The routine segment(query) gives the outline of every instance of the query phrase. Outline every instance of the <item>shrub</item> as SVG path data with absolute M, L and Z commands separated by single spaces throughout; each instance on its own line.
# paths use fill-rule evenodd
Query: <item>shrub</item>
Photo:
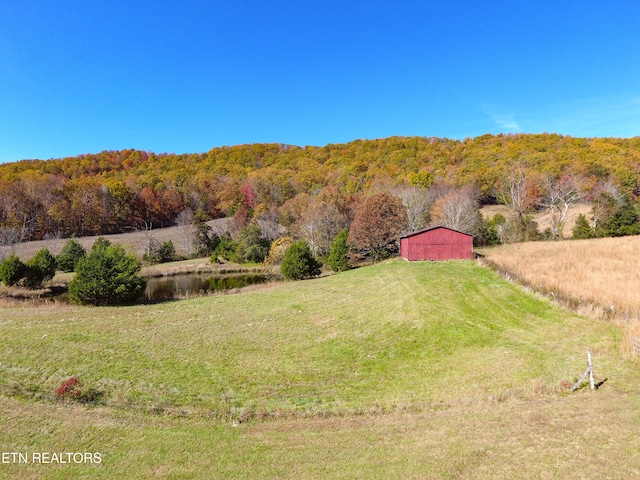
M 57 268 L 65 272 L 70 272 L 74 271 L 79 259 L 86 255 L 86 251 L 78 241 L 74 239 L 70 239 L 69 238 L 56 258 Z
M 235 261 L 236 255 L 236 244 L 233 240 L 228 232 L 219 237 L 219 242 L 211 256 L 211 262 L 214 263 L 217 261 L 218 257 L 222 257 L 223 259 L 231 261 Z
M 280 237 L 272 242 L 270 248 L 268 256 L 265 258 L 264 263 L 268 265 L 280 264 L 284 258 L 284 254 L 293 242 L 293 239 L 290 237 Z
M 177 258 L 176 255 L 175 248 L 171 240 L 169 240 L 154 248 L 152 248 L 150 254 L 144 254 L 143 259 L 144 260 L 151 263 L 165 263 L 173 261 Z
M 146 280 L 139 276 L 140 262 L 134 256 L 126 254 L 121 246 L 112 244 L 107 240 L 101 237 L 94 244 L 89 255 L 81 258 L 76 267 L 76 275 L 69 285 L 69 299 L 75 303 L 97 305 L 109 305 L 133 302 L 142 294 L 146 286 Z
M 341 272 L 350 269 L 351 267 L 348 257 L 349 249 L 347 241 L 349 231 L 345 229 L 338 234 L 332 243 L 329 255 L 327 261 L 332 270 L 336 272 Z
M 285 254 L 281 267 L 281 272 L 286 279 L 297 280 L 314 277 L 320 274 L 320 269 L 321 265 L 314 257 L 306 241 L 301 240 L 291 244 Z
M 0 265 L 0 279 L 5 285 L 10 286 L 16 285 L 24 276 L 26 272 L 26 265 L 14 254 L 12 254 L 3 261 Z
M 104 395 L 104 392 L 91 388 L 85 388 L 78 378 L 79 377 L 73 376 L 61 384 L 55 391 L 55 396 L 63 401 L 67 399 L 83 403 L 98 403 Z
M 79 377 L 74 376 L 63 382 L 56 390 L 55 393 L 58 398 L 64 399 L 70 397 L 77 397 L 79 394 L 81 385 L 82 385 L 78 378 Z

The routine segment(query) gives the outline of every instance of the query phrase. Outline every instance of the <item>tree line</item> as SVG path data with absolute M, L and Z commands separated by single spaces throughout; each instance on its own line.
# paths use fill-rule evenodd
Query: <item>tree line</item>
M 158 154 L 135 150 L 109 151 L 56 160 L 30 160 L 0 165 L 0 245 L 29 240 L 116 233 L 178 225 L 201 225 L 203 220 L 225 217 L 234 219 L 229 233 L 234 240 L 251 222 L 260 226 L 260 237 L 272 242 L 285 228 L 291 236 L 306 239 L 315 255 L 328 256 L 331 242 L 342 229 L 350 229 L 358 210 L 370 196 L 385 192 L 400 200 L 406 212 L 406 230 L 415 230 L 436 222 L 475 234 L 481 243 L 503 242 L 568 236 L 563 228 L 569 206 L 579 200 L 593 203 L 593 217 L 586 219 L 593 236 L 630 231 L 634 228 L 611 229 L 606 224 L 624 204 L 637 213 L 640 172 L 640 138 L 624 139 L 596 138 L 587 139 L 548 134 L 523 135 L 486 135 L 461 141 L 430 137 L 395 137 L 319 147 L 301 147 L 277 144 L 258 144 L 216 148 L 201 154 Z M 508 205 L 511 218 L 496 218 L 484 223 L 476 208 L 489 202 Z M 529 214 L 542 209 L 551 212 L 551 231 L 538 233 Z M 366 248 L 375 256 L 378 250 Z

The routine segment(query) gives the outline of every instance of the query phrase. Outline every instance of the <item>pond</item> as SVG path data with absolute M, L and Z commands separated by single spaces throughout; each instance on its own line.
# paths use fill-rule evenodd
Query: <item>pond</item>
M 208 273 L 193 273 L 168 276 L 147 278 L 147 285 L 144 295 L 140 297 L 136 303 L 152 303 L 206 295 L 221 291 L 230 291 L 248 286 L 283 280 L 281 275 L 265 273 L 247 273 L 215 275 Z M 50 293 L 41 296 L 11 297 L 16 302 L 27 301 L 36 304 L 54 302 L 69 303 L 67 287 L 55 286 L 50 288 Z
M 209 274 L 187 274 L 165 277 L 148 278 L 143 302 L 153 302 L 186 298 L 213 293 L 220 291 L 231 290 L 253 285 L 281 280 L 280 275 L 253 273 L 251 274 L 238 274 L 213 276 Z

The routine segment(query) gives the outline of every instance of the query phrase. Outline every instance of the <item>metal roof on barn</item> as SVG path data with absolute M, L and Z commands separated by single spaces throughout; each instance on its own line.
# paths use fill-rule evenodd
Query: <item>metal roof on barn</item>
M 412 236 L 417 235 L 430 231 L 438 229 L 445 229 L 454 232 L 473 237 L 473 235 L 457 230 L 449 228 L 450 227 L 440 226 L 433 226 L 405 234 L 400 236 L 400 238 L 407 238 Z

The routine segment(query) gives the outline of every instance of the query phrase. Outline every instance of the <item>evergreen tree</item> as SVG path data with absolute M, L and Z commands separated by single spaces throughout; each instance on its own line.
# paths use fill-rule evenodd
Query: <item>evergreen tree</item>
M 37 288 L 41 286 L 42 282 L 50 280 L 54 277 L 56 269 L 56 260 L 47 248 L 43 248 L 36 253 L 36 255 L 25 264 L 24 284 L 29 288 Z
M 345 271 L 351 268 L 348 257 L 349 249 L 347 241 L 349 231 L 344 228 L 336 237 L 332 243 L 329 255 L 327 261 L 332 270 L 336 272 L 340 272 Z
M 618 236 L 635 235 L 640 234 L 640 225 L 638 212 L 636 207 L 632 202 L 628 195 L 608 223 L 608 231 L 610 236 Z
M 255 222 L 253 222 L 242 228 L 238 234 L 238 238 L 235 255 L 236 261 L 241 262 L 254 262 L 258 263 L 263 262 L 269 252 L 270 242 L 262 237 L 262 228 Z
M 206 223 L 207 219 L 205 212 L 200 209 L 196 213 L 193 220 L 193 224 L 195 228 L 195 238 L 196 256 L 201 257 L 205 257 L 212 254 L 220 242 L 220 238 L 216 234 L 212 233 L 212 228 Z
M 169 241 L 163 242 L 161 246 L 157 249 L 156 256 L 158 263 L 163 263 L 170 262 L 174 260 L 176 256 L 175 248 L 172 241 L 170 239 Z
M 281 272 L 286 279 L 293 280 L 299 280 L 314 277 L 320 274 L 320 269 L 321 265 L 314 257 L 307 242 L 302 240 L 290 244 L 292 245 L 287 249 L 281 267 Z
M 25 275 L 26 267 L 19 257 L 14 254 L 12 254 L 3 261 L 0 265 L 0 279 L 5 285 L 10 286 L 16 285 Z
M 210 259 L 211 263 L 216 263 L 219 257 L 229 261 L 235 261 L 236 257 L 236 253 L 237 247 L 236 243 L 228 232 L 225 232 L 222 236 L 218 237 L 218 243 L 213 252 Z
M 492 220 L 482 219 L 480 225 L 476 234 L 473 239 L 474 246 L 491 246 L 500 244 L 500 240 L 496 224 Z
M 72 238 L 66 242 L 61 251 L 56 258 L 57 268 L 65 272 L 73 272 L 79 259 L 86 255 L 86 251 L 78 241 Z
M 89 255 L 82 258 L 76 266 L 76 275 L 69 285 L 69 298 L 75 303 L 97 305 L 112 305 L 133 302 L 142 294 L 146 286 L 146 280 L 139 276 L 140 262 L 134 257 L 125 253 L 124 249 L 118 245 L 112 245 L 107 239 L 99 238 L 94 244 Z
M 587 220 L 584 214 L 580 214 L 577 219 L 574 227 L 572 231 L 573 235 L 573 239 L 587 239 L 594 238 L 594 233 Z
M 176 255 L 175 248 L 172 241 L 170 240 L 161 244 L 157 243 L 151 247 L 150 254 L 143 254 L 143 260 L 153 264 L 158 263 L 165 263 L 173 261 L 176 259 Z

